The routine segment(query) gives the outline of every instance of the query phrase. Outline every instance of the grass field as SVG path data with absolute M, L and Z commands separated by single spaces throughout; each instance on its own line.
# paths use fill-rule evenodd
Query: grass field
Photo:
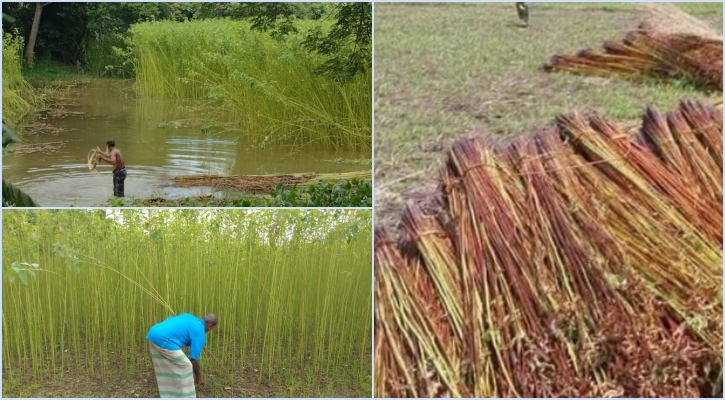
M 279 210 L 275 211 L 191 210 L 44 210 L 3 212 L 3 313 L 2 337 L 3 397 L 159 397 L 145 334 L 151 326 L 183 311 L 200 317 L 212 311 L 220 318 L 218 328 L 208 333 L 200 364 L 206 385 L 197 387 L 197 397 L 371 397 L 372 312 L 371 307 L 371 210 Z
M 437 173 L 443 153 L 452 140 L 464 134 L 485 131 L 508 135 L 524 132 L 535 126 L 549 123 L 557 114 L 574 109 L 592 109 L 618 119 L 636 119 L 649 103 L 659 108 L 671 108 L 683 97 L 720 98 L 721 93 L 704 94 L 684 82 L 628 81 L 618 78 L 586 77 L 562 73 L 547 74 L 540 67 L 557 53 L 573 54 L 584 48 L 600 49 L 605 40 L 620 41 L 628 30 L 636 27 L 641 16 L 635 5 L 626 3 L 530 3 L 530 28 L 521 27 L 513 3 L 446 3 L 408 4 L 375 3 L 375 206 L 377 222 L 389 222 L 395 219 L 409 194 L 428 188 Z M 722 3 L 677 3 L 680 7 L 707 22 L 722 33 Z

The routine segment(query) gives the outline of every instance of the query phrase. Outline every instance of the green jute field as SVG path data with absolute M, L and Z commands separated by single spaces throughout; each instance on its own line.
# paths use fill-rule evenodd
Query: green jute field
M 3 212 L 2 339 L 3 397 L 159 397 L 146 334 L 151 326 L 183 311 L 200 317 L 211 311 L 218 316 L 219 326 L 208 333 L 200 364 L 206 385 L 197 385 L 197 397 L 369 397 L 371 393 L 372 288 L 371 263 L 371 211 L 259 210 L 163 210 L 50 210 L 30 211 L 7 210 Z

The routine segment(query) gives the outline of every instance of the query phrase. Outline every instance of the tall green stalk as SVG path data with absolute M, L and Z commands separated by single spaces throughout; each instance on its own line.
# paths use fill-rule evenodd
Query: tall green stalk
M 107 381 L 120 373 L 133 376 L 149 366 L 142 360 L 149 348 L 144 336 L 150 327 L 174 313 L 188 312 L 198 316 L 212 311 L 218 315 L 220 329 L 210 332 L 202 358 L 205 370 L 211 375 L 238 376 L 240 371 L 254 371 L 267 378 L 280 374 L 282 369 L 290 369 L 304 376 L 314 376 L 318 384 L 340 374 L 353 381 L 370 373 L 371 331 L 371 211 L 227 210 L 139 210 L 89 211 L 9 210 L 3 213 L 3 366 L 8 373 L 31 374 L 36 379 L 61 378 L 70 368 Z M 16 279 L 11 282 L 13 262 L 36 262 L 42 270 L 25 285 Z
M 296 21 L 300 34 L 286 36 L 285 41 L 275 41 L 268 34 L 251 30 L 248 22 L 227 20 L 197 20 L 184 23 L 165 21 L 143 23 L 131 26 L 128 57 L 135 66 L 137 92 L 144 97 L 207 100 L 224 118 L 234 120 L 252 139 L 265 142 L 291 143 L 360 150 L 372 149 L 372 71 L 360 74 L 348 83 L 339 83 L 313 72 L 316 67 L 325 62 L 325 57 L 304 50 L 302 44 L 306 32 L 317 27 L 328 30 L 330 21 Z

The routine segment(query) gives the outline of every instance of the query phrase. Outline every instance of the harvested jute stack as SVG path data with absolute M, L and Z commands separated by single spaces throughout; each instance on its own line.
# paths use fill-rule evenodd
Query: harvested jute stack
M 602 116 L 573 113 L 560 116 L 554 125 L 507 142 L 490 136 L 467 137 L 454 143 L 442 168 L 438 190 L 425 198 L 409 201 L 397 230 L 381 227 L 375 231 L 375 393 L 376 397 L 705 397 L 722 393 L 722 111 L 699 102 L 687 101 L 665 115 L 648 108 L 637 136 L 632 136 Z
M 603 51 L 583 50 L 574 55 L 554 55 L 543 69 L 550 72 L 563 71 L 579 73 L 614 74 L 632 77 L 647 76 L 664 79 L 678 78 L 688 80 L 706 89 L 723 91 L 723 40 L 687 33 L 668 33 L 650 29 L 639 29 L 628 33 L 622 43 L 608 41 L 603 44 Z

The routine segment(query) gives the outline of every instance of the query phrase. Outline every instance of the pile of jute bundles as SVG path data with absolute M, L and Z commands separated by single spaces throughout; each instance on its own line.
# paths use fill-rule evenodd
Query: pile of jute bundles
M 646 107 L 636 127 L 592 113 L 571 112 L 560 115 L 553 124 L 512 139 L 483 135 L 462 138 L 452 145 L 442 166 L 436 190 L 408 201 L 398 227 L 377 227 L 375 234 L 375 391 L 376 397 L 722 397 L 722 178 L 722 109 L 699 101 L 683 100 L 678 107 L 665 113 Z M 685 43 L 695 36 L 664 39 L 662 34 L 638 30 L 617 51 L 631 55 L 647 47 L 661 49 L 653 56 L 640 58 L 639 73 L 689 78 L 722 92 L 722 39 L 719 43 L 719 59 L 706 59 L 715 53 L 708 38 L 703 51 L 664 51 L 661 43 Z M 559 57 L 559 69 L 573 69 L 571 60 L 592 59 L 590 52 L 581 57 Z M 619 57 L 634 63 L 637 57 Z

